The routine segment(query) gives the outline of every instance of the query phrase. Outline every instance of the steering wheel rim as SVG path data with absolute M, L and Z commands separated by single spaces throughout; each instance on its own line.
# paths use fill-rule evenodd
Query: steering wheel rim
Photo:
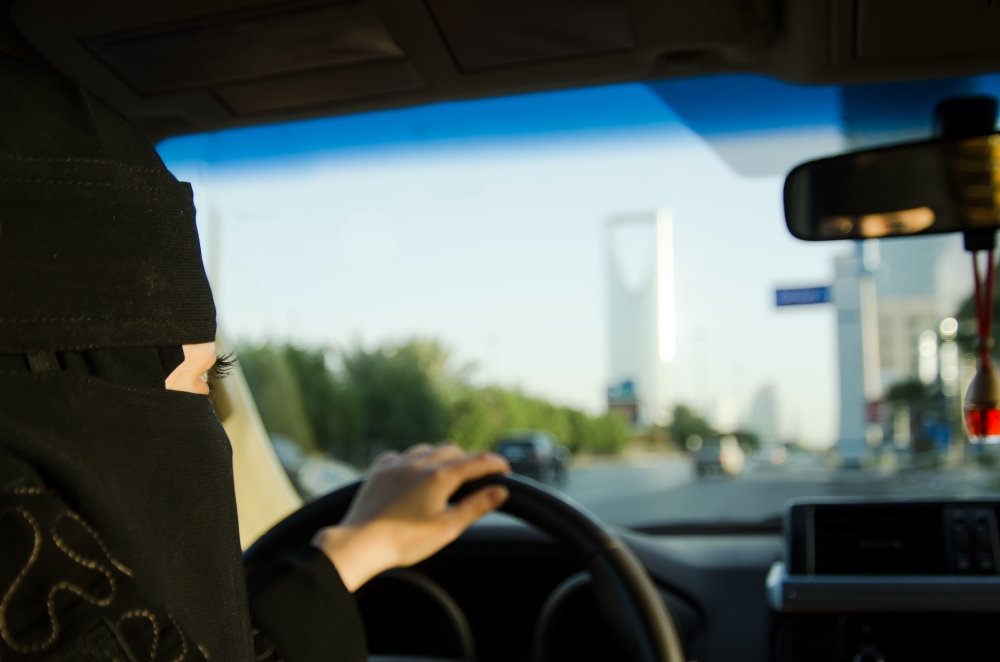
M 500 510 L 547 533 L 576 555 L 590 573 L 605 619 L 634 662 L 683 662 L 685 658 L 676 627 L 646 570 L 617 534 L 604 523 L 577 503 L 531 480 L 515 476 L 495 475 L 466 484 L 455 495 L 454 500 L 488 485 L 504 485 L 511 494 Z M 245 551 L 243 558 L 247 572 L 251 573 L 281 559 L 309 542 L 319 529 L 337 523 L 343 518 L 362 483 L 358 480 L 309 503 L 274 526 Z

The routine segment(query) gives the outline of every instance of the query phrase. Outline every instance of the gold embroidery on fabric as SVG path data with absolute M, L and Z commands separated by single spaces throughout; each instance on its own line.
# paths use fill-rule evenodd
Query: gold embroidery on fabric
M 187 656 L 188 652 L 188 645 L 187 640 L 183 632 L 173 617 L 168 615 L 168 617 L 176 630 L 180 639 L 182 647 L 180 655 L 171 662 L 183 662 Z
M 33 548 L 30 556 L 0 602 L 0 635 L 11 649 L 20 653 L 36 653 L 44 651 L 52 647 L 58 639 L 61 629 L 55 605 L 56 598 L 60 592 L 69 592 L 97 607 L 106 607 L 113 601 L 116 591 L 116 586 L 112 572 L 100 563 L 86 558 L 72 550 L 58 535 L 55 530 L 56 523 L 65 514 L 61 514 L 52 525 L 50 531 L 55 545 L 72 560 L 85 568 L 99 573 L 108 581 L 108 592 L 105 597 L 89 592 L 80 586 L 65 580 L 57 582 L 47 591 L 46 608 L 50 623 L 51 632 L 44 640 L 33 643 L 18 642 L 10 631 L 7 617 L 10 603 L 17 590 L 37 563 L 42 544 L 41 527 L 29 511 L 22 507 L 17 506 L 3 513 L 17 513 L 29 525 L 33 533 Z
M 160 637 L 160 630 L 159 625 L 154 614 L 148 610 L 144 609 L 134 609 L 124 613 L 117 622 L 120 626 L 125 620 L 143 619 L 149 622 L 152 628 L 153 637 L 149 655 L 149 661 L 154 662 L 157 654 Z
M 112 600 L 116 591 L 116 583 L 112 572 L 102 564 L 95 560 L 91 560 L 74 551 L 59 535 L 55 528 L 63 518 L 68 517 L 82 524 L 85 530 L 94 535 L 93 531 L 88 528 L 79 518 L 70 513 L 60 513 L 53 521 L 50 527 L 50 535 L 55 545 L 68 557 L 80 565 L 103 575 L 107 580 L 110 586 L 109 596 L 96 606 L 107 606 Z M 98 542 L 106 556 L 108 551 Z M 61 584 L 68 584 L 68 582 L 60 582 L 57 586 Z
M 54 528 L 57 522 L 65 517 L 69 518 L 78 523 L 93 539 L 98 545 L 111 565 L 125 575 L 131 578 L 133 577 L 132 571 L 113 556 L 102 538 L 81 516 L 74 512 L 70 511 L 61 513 L 57 516 L 53 526 L 53 536 L 55 539 L 55 533 Z
M 105 608 L 112 604 L 119 589 L 111 566 L 128 577 L 133 577 L 132 571 L 113 557 L 101 536 L 77 513 L 70 511 L 59 512 L 52 520 L 48 533 L 54 546 L 76 564 L 103 577 L 101 588 L 106 590 L 107 595 L 97 595 L 99 591 L 89 592 L 81 586 L 66 580 L 53 583 L 47 593 L 46 606 L 51 632 L 43 641 L 20 642 L 15 639 L 8 618 L 15 595 L 38 564 L 45 541 L 42 527 L 32 513 L 24 506 L 16 505 L 0 511 L 0 520 L 11 515 L 24 522 L 32 531 L 32 549 L 17 575 L 6 589 L 0 600 L 0 638 L 14 653 L 27 654 L 42 653 L 52 648 L 58 642 L 62 628 L 56 608 L 56 599 L 61 592 L 68 592 L 96 607 Z M 137 608 L 126 611 L 117 618 L 118 629 L 126 621 L 140 619 L 150 623 L 152 630 L 152 642 L 148 660 L 154 662 L 158 658 L 165 628 L 161 627 L 156 614 L 148 609 Z M 98 547 L 105 558 L 101 560 L 89 558 L 68 542 L 58 529 L 67 519 L 81 528 Z M 183 662 L 190 659 L 191 647 L 184 632 L 173 617 L 166 614 L 181 643 L 181 653 L 171 662 Z M 47 491 L 30 487 L 16 488 L 15 493 L 22 496 L 41 495 L 52 496 Z M 209 652 L 200 644 L 195 647 L 205 661 L 210 659 Z
M 37 652 L 34 650 L 20 650 L 8 628 L 7 611 L 10 600 L 16 591 L 19 585 L 23 581 L 38 558 L 41 545 L 41 530 L 37 523 L 28 511 L 22 507 L 15 507 L 0 513 L 0 518 L 9 513 L 15 513 L 21 516 L 31 528 L 33 533 L 32 551 L 24 565 L 0 601 L 0 635 L 9 646 L 17 652 Z
M 14 488 L 11 492 L 15 495 L 22 496 L 38 496 L 47 494 L 44 489 L 37 487 L 31 487 L 23 486 Z

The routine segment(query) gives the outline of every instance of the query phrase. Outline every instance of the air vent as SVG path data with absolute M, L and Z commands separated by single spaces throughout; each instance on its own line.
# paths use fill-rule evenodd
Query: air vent
M 812 566 L 813 574 L 832 575 L 925 575 L 946 574 L 948 569 L 943 522 L 940 507 L 916 507 L 817 508 L 814 514 L 813 562 Z

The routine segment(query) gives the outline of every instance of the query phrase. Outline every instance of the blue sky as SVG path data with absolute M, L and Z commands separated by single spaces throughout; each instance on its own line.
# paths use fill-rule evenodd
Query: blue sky
M 777 392 L 781 433 L 821 446 L 833 441 L 837 411 L 833 311 L 829 306 L 776 311 L 772 299 L 775 286 L 825 284 L 831 280 L 833 256 L 849 249 L 843 244 L 807 244 L 793 240 L 784 228 L 779 197 L 784 171 L 800 159 L 841 149 L 836 94 L 828 88 L 796 88 L 764 79 L 726 77 L 648 86 L 635 84 L 446 104 L 177 139 L 160 146 L 161 155 L 178 176 L 194 183 L 206 259 L 212 276 L 224 331 L 232 338 L 292 340 L 336 346 L 390 342 L 417 335 L 441 338 L 461 360 L 478 365 L 475 377 L 599 412 L 607 383 L 606 257 L 603 226 L 610 215 L 668 209 L 673 213 L 677 312 L 677 359 L 670 367 L 672 397 L 739 422 L 757 390 L 771 384 Z

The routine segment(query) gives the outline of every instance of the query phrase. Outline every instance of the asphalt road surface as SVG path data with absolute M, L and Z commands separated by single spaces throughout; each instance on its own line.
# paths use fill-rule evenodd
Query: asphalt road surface
M 840 471 L 826 469 L 817 456 L 793 458 L 781 468 L 749 464 L 743 474 L 734 478 L 697 478 L 688 459 L 677 457 L 650 456 L 590 464 L 572 469 L 565 484 L 559 489 L 609 523 L 633 526 L 684 523 L 745 523 L 768 520 L 781 515 L 787 500 L 800 497 L 847 496 L 912 496 L 959 495 L 968 491 L 965 479 L 956 475 L 899 473 L 889 474 L 858 470 Z

